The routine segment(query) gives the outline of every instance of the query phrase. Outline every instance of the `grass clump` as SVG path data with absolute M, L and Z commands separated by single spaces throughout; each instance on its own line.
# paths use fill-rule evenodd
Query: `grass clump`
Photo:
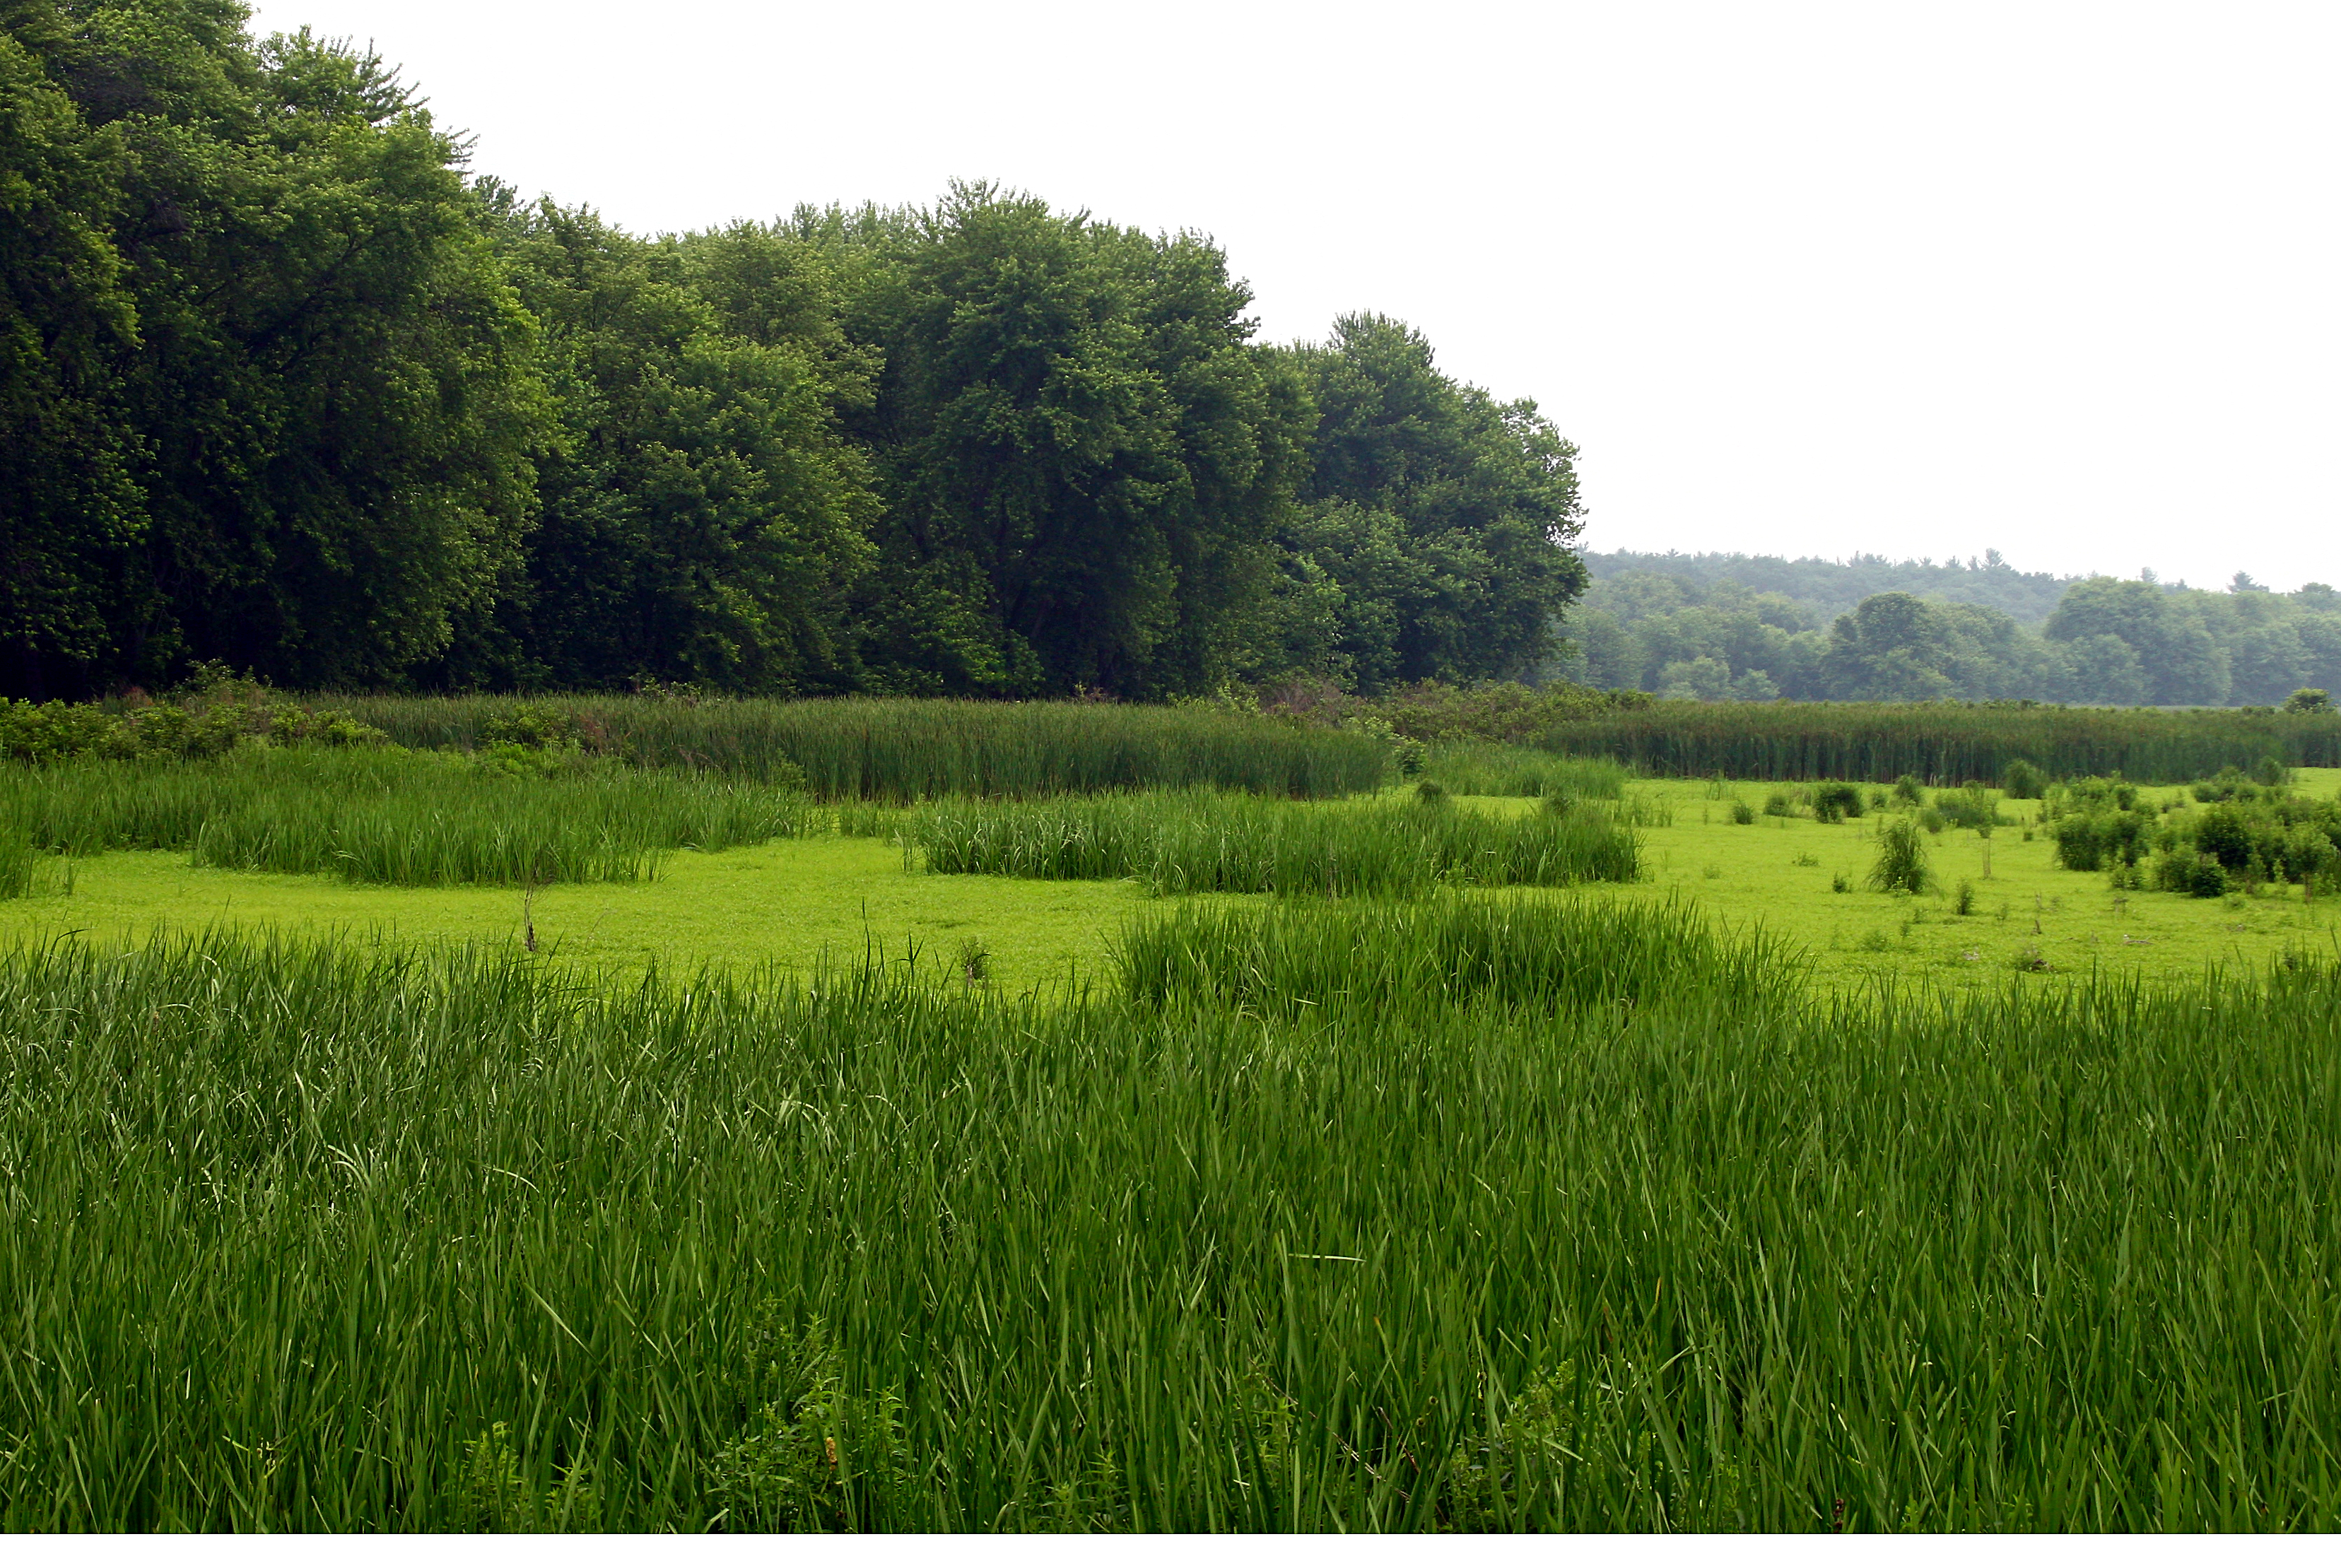
M 1791 974 L 1786 953 L 1760 937 L 1726 944 L 1706 921 L 1675 902 L 1601 907 L 1552 900 L 1447 898 L 1420 904 L 1270 905 L 1242 908 L 1185 908 L 1166 918 L 1141 922 L 1125 933 L 1115 954 L 1126 994 L 1140 1006 L 1225 1005 L 1286 1017 L 1297 1009 L 1355 1005 L 1379 1010 L 1491 1005 L 1539 1011 L 1661 1005 L 1747 1007 L 1783 994 Z
M 1449 744 L 1431 750 L 1422 774 L 1452 794 L 1499 797 L 1564 797 L 1616 800 L 1623 797 L 1630 774 L 1621 763 L 1601 757 L 1564 757 L 1523 747 L 1487 744 Z
M 403 751 L 241 749 L 208 761 L 174 763 L 67 762 L 43 769 L 0 770 L 0 818 L 40 849 L 83 857 L 113 849 L 189 849 L 194 865 L 283 873 L 328 873 L 352 881 L 411 886 L 638 880 L 654 875 L 659 857 L 680 847 L 714 850 L 801 834 L 809 823 L 805 798 L 792 791 L 684 773 L 600 767 L 523 776 L 476 766 L 461 758 Z
M 1929 891 L 1935 884 L 1927 846 L 1919 824 L 1904 816 L 1883 823 L 1878 831 L 1877 856 L 1868 878 L 1868 885 L 1874 891 L 1916 895 Z
M 954 801 L 929 808 L 919 815 L 915 839 L 929 871 L 1064 879 L 1134 878 L 1165 895 L 1210 892 L 1410 896 L 1446 884 L 1504 887 L 1634 880 L 1640 873 L 1639 839 L 1613 809 L 1591 801 L 1508 819 L 1457 807 L 1441 793 L 1419 792 L 1402 803 L 1334 808 L 1207 792 L 1011 802 Z

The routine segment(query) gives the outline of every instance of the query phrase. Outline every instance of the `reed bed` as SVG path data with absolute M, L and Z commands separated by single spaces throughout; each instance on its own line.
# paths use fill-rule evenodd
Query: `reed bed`
M 802 794 L 682 772 L 586 768 L 544 779 L 487 772 L 457 757 L 382 751 L 240 750 L 209 762 L 78 762 L 0 770 L 0 823 L 41 852 L 78 856 L 115 849 L 187 849 L 195 865 L 285 873 L 331 873 L 353 881 L 413 886 L 639 880 L 653 876 L 662 855 L 682 847 L 714 850 L 803 833 L 810 809 Z
M 1160 894 L 1268 893 L 1340 896 L 1413 896 L 1444 885 L 1561 886 L 1592 880 L 1631 881 L 1639 875 L 1639 839 L 1597 802 L 1506 819 L 1441 801 L 1330 807 L 1206 792 L 1012 802 L 947 802 L 920 813 L 914 840 L 929 871 L 1058 879 L 1137 878 Z
M 1737 1010 L 1700 997 L 1552 1012 L 1448 1006 L 1410 987 L 1379 1006 L 1264 1015 L 1220 1006 L 1009 1003 L 863 970 L 795 987 L 703 977 L 587 996 L 527 960 L 252 943 L 216 937 L 122 951 L 56 944 L 0 957 L 0 1526 L 17 1530 L 927 1529 L 2331 1530 L 2341 1521 L 2336 1275 L 2341 1257 L 2341 984 L 2325 968 L 2218 978 L 2166 995 L 2104 984 Z M 1231 929 L 1206 964 L 1242 965 L 1252 949 Z
M 1537 1011 L 1698 1005 L 1735 1013 L 1782 1005 L 1795 994 L 1798 964 L 1787 949 L 1759 933 L 1728 941 L 1682 905 L 1591 905 L 1568 900 L 1449 897 L 1425 903 L 1275 904 L 1261 908 L 1189 908 L 1131 926 L 1115 950 L 1125 995 L 1144 1007 L 1219 1004 L 1283 1017 L 1305 1008 L 1421 1009 L 1489 1005 Z
M 2290 714 L 2268 710 L 2116 710 L 1954 704 L 1718 703 L 1660 701 L 1646 709 L 1613 712 L 1557 726 L 1538 743 L 1557 753 L 1609 757 L 1653 775 L 1791 780 L 1839 779 L 1889 782 L 1908 773 L 1933 785 L 2000 782 L 2011 764 L 2022 759 L 2058 777 L 2119 773 L 2136 783 L 2175 783 L 2210 776 L 2228 766 L 2248 769 L 2270 755 L 2291 766 L 2341 766 L 2341 714 Z
M 409 747 L 474 749 L 496 723 L 525 709 L 555 709 L 574 717 L 593 744 L 617 749 L 643 766 L 698 769 L 755 779 L 788 779 L 799 770 L 822 799 L 906 802 L 956 796 L 1011 798 L 1202 786 L 1296 798 L 1336 797 L 1379 789 L 1390 766 L 1388 747 L 1368 736 L 1215 710 L 1071 702 L 993 703 L 937 700 L 717 700 L 696 702 L 601 694 L 557 694 L 529 697 L 332 698 L 336 705 Z
M 1428 756 L 1420 776 L 1438 783 L 1450 794 L 1522 798 L 1562 796 L 1577 799 L 1617 800 L 1622 799 L 1631 774 L 1612 758 L 1591 756 L 1562 756 L 1519 746 L 1461 743 L 1434 748 Z

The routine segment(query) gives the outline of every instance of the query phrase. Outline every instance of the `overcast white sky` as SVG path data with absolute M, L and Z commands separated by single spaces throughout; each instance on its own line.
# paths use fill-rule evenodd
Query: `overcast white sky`
M 952 177 L 993 179 L 1126 224 L 1210 233 L 1255 289 L 1264 336 L 1319 336 L 1339 312 L 1374 308 L 1423 328 L 1450 371 L 1507 396 L 1531 395 L 1580 448 L 1589 548 L 1962 557 L 1996 547 L 2026 570 L 2157 571 L 2212 586 L 2241 568 L 2272 587 L 2341 579 L 2336 431 L 2341 431 L 2341 6 L 2326 5 L 1738 5 L 864 4 L 460 0 L 268 0 L 254 25 L 371 41 L 428 95 L 442 122 L 477 134 L 476 166 L 643 230 L 692 228 L 812 202 L 926 202 Z

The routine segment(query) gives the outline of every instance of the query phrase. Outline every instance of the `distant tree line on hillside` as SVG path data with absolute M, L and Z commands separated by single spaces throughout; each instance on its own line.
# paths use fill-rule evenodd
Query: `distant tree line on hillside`
M 652 239 L 465 172 L 463 149 L 377 59 L 302 34 L 253 42 L 235 0 L 0 0 L 0 692 L 83 697 L 219 661 L 286 687 L 536 688 L 688 681 L 731 692 L 1166 696 L 1303 676 L 1366 690 L 1519 675 L 1552 655 L 1555 619 L 1582 586 L 1574 451 L 1528 402 L 1504 402 L 1442 373 L 1420 334 L 1380 315 L 1346 316 L 1320 344 L 1256 342 L 1248 291 L 1203 237 L 1140 233 L 981 184 L 956 188 L 931 209 L 801 210 L 787 219 Z
M 1978 558 L 1892 560 L 1875 554 L 1858 554 L 1842 561 L 1717 552 L 1585 552 L 1588 572 L 1597 582 L 1619 576 L 1644 575 L 1672 579 L 1700 589 L 1729 583 L 1756 593 L 1777 593 L 1799 603 L 1824 627 L 1867 598 L 1890 591 L 1995 609 L 2036 630 L 2049 617 L 2077 577 L 2017 571 L 1995 549 Z
M 2004 609 L 1898 590 L 1869 594 L 1847 612 L 1826 617 L 1814 602 L 1726 577 L 1629 569 L 1599 576 L 1565 622 L 1570 646 L 1552 671 L 1592 683 L 1705 700 L 2021 700 L 2091 704 L 2276 705 L 2304 687 L 2341 691 L 2341 592 L 2315 582 L 2291 594 L 2267 591 L 2239 573 L 2226 590 L 2212 591 L 2104 576 L 2067 580 L 2037 631 Z M 1801 562 L 1807 581 L 1830 585 L 1818 562 Z M 1969 574 L 1988 586 L 1992 569 Z

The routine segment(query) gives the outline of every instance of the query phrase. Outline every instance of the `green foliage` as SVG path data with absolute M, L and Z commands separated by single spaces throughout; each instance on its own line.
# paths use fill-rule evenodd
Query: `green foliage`
M 2316 713 L 2331 711 L 2334 706 L 2329 692 L 2321 689 L 2305 688 L 2295 691 L 2286 698 L 2282 705 L 2284 711 L 2294 713 Z
M 441 653 L 461 624 L 483 615 L 512 567 L 532 504 L 527 450 L 543 427 L 530 326 L 483 241 L 458 166 L 463 154 L 380 62 L 299 34 L 251 43 L 237 10 L 138 1 L 93 9 L 28 0 L 13 9 L 1 66 L 30 144 L 8 230 L 26 244 L 0 250 L 11 295 L 7 398 L 39 437 L 0 473 L 10 592 L 0 624 L 18 656 L 8 684 L 20 694 L 154 679 L 183 657 L 224 658 L 283 681 L 380 680 Z
M 1396 690 L 1377 698 L 1359 696 L 1321 682 L 1291 682 L 1267 690 L 1260 711 L 1314 723 L 1385 725 L 1402 737 L 1430 744 L 1491 742 L 1517 745 L 1541 741 L 1569 722 L 1647 708 L 1650 700 L 1637 692 L 1602 691 L 1558 682 L 1532 688 L 1512 681 L 1462 687 L 1431 681 Z
M 1219 1004 L 1286 1018 L 1319 1009 L 1355 1007 L 1366 1013 L 1482 1005 L 1538 1012 L 1648 1007 L 1750 1008 L 1784 995 L 1791 978 L 1789 955 L 1763 938 L 1725 944 L 1698 916 L 1673 901 L 1599 908 L 1543 899 L 1493 900 L 1446 898 L 1420 903 L 1273 904 L 1260 908 L 1189 906 L 1126 931 L 1116 955 L 1124 991 L 1141 1007 Z
M 1614 971 L 1587 964 L 1583 1006 L 1449 1008 L 1433 1000 L 1279 1010 L 1033 1006 L 854 973 L 809 993 L 702 976 L 601 994 L 537 963 L 214 939 L 42 947 L 0 958 L 10 1216 L 0 1270 L 18 1370 L 0 1384 L 0 1523 L 17 1530 L 450 1530 L 495 1523 L 645 1532 L 724 1527 L 745 1499 L 770 1499 L 768 1520 L 892 1530 L 1111 1525 L 1139 1529 L 2326 1530 L 2341 1513 L 2329 1444 L 2341 1379 L 2316 1334 L 2251 1334 L 2252 1324 L 2316 1322 L 2329 1295 L 2326 1216 L 2299 1196 L 2332 1188 L 2336 980 L 2318 963 L 2154 991 L 2077 978 L 1961 995 L 1809 998 L 1789 1007 L 1670 999 L 1683 964 L 1659 941 L 1634 1008 L 1601 999 Z M 1404 929 L 1370 939 L 1372 961 L 1450 986 Z M 1371 929 L 1380 911 L 1300 906 L 1263 915 L 1350 923 Z M 1559 908 L 1518 928 L 1553 974 Z M 1192 972 L 1231 988 L 1245 949 L 1211 948 Z M 1625 952 L 1590 911 L 1579 953 Z M 595 1511 L 558 1511 L 569 1478 L 589 1483 Z
M 1209 892 L 1416 896 L 1449 883 L 1491 887 L 1567 885 L 1589 880 L 1632 881 L 1640 874 L 1639 841 L 1619 812 L 1592 802 L 1509 819 L 1454 807 L 1435 780 L 1399 805 L 1335 808 L 1210 793 L 1106 796 L 1013 803 L 943 802 L 918 816 L 913 837 L 930 872 L 1059 878 L 1136 878 L 1161 894 Z M 1568 796 L 1549 796 L 1546 804 L 1569 807 Z
M 2318 583 L 2288 596 L 2270 593 L 2243 580 L 2223 593 L 2156 584 L 2017 573 L 1994 556 L 1982 562 L 1789 561 L 1740 557 L 1588 557 L 1597 580 L 1570 620 L 1576 649 L 1554 669 L 1574 678 L 1698 700 L 2021 700 L 2117 705 L 2197 703 L 2277 704 L 2306 681 L 2341 685 L 2341 597 Z
M 2009 704 L 1697 704 L 1661 702 L 1646 709 L 1619 709 L 1560 723 L 1536 742 L 1561 753 L 1611 756 L 1649 775 L 1697 778 L 1720 771 L 1740 779 L 1892 780 L 1907 773 L 1934 784 L 1998 779 L 2016 758 L 2027 758 L 2056 777 L 2115 772 L 2148 783 L 2180 782 L 2275 755 L 2290 766 L 2341 766 L 2341 715 L 2281 714 L 2270 710 L 2112 711 Z
M 1983 785 L 1969 785 L 1961 790 L 1939 790 L 1934 798 L 1933 808 L 1948 826 L 1975 830 L 1987 836 L 1997 827 L 2011 825 L 2010 819 L 2000 814 L 1998 799 Z
M 1524 748 L 1480 743 L 1459 743 L 1442 746 L 1430 753 L 1421 771 L 1454 794 L 1507 797 L 1567 797 L 1574 799 L 1619 799 L 1624 796 L 1629 771 L 1609 759 L 1563 757 Z
M 842 420 L 869 402 L 877 356 L 845 341 L 831 269 L 808 243 L 745 224 L 678 242 L 643 242 L 613 229 L 590 212 L 518 203 L 499 185 L 485 192 L 499 253 L 543 331 L 543 361 L 554 390 L 562 436 L 539 461 L 539 521 L 528 541 L 525 590 L 507 596 L 495 630 L 459 651 L 443 673 L 459 680 L 608 689 L 641 677 L 777 695 L 849 690 L 863 682 L 852 610 L 874 564 L 875 476 L 867 452 L 844 435 Z
M 882 1528 L 907 1513 L 913 1474 L 902 1427 L 902 1398 L 891 1387 L 866 1396 L 846 1386 L 842 1353 L 824 1323 L 817 1317 L 800 1327 L 790 1322 L 779 1301 L 769 1298 L 759 1308 L 747 1345 L 745 1374 L 732 1396 L 742 1409 L 745 1431 L 716 1453 L 709 1467 L 710 1499 L 720 1507 L 714 1522 L 729 1532 L 823 1533 Z
M 204 763 L 84 762 L 0 771 L 0 819 L 43 849 L 84 856 L 115 849 L 190 849 L 194 864 L 285 873 L 328 872 L 352 881 L 417 886 L 633 880 L 653 876 L 663 853 L 685 846 L 712 850 L 802 833 L 809 820 L 804 798 L 787 789 L 683 773 L 603 769 L 528 778 L 472 767 L 456 758 L 400 752 L 244 750 Z
M 1816 821 L 1834 823 L 1862 816 L 1864 808 L 1863 793 L 1858 786 L 1839 781 L 1817 785 L 1811 791 L 1810 809 Z
M 624 758 L 641 767 L 692 769 L 810 789 L 822 799 L 901 802 L 958 796 L 1027 796 L 1204 785 L 1308 799 L 1377 789 L 1390 767 L 1389 748 L 1370 735 L 1293 724 L 1200 704 L 1159 707 L 1091 702 L 1005 703 L 904 700 L 671 701 L 664 699 L 583 696 L 528 700 L 492 697 L 350 699 L 349 709 L 408 747 L 473 749 L 515 722 L 514 714 L 558 711 L 593 751 Z
M 360 722 L 345 709 L 314 709 L 281 700 L 256 682 L 233 682 L 192 692 L 181 700 L 137 703 L 110 710 L 95 704 L 0 700 L 0 757 L 36 764 L 82 758 L 125 759 L 194 759 L 217 757 L 240 745 L 256 741 L 277 746 L 364 747 L 381 745 L 388 737 Z
M 2042 798 L 2048 782 L 2046 773 L 2027 759 L 2019 757 L 2010 759 L 2002 770 L 2001 780 L 2002 793 L 2009 799 L 2037 799 Z
M 1927 847 L 1918 823 L 1904 816 L 1883 822 L 1878 831 L 1878 853 L 1868 878 L 1868 884 L 1876 892 L 1923 894 L 1935 886 Z
M 1529 402 L 1502 402 L 1439 372 L 1428 342 L 1402 323 L 1367 313 L 1341 317 L 1327 342 L 1302 346 L 1296 357 L 1317 415 L 1298 510 L 1279 532 L 1293 579 L 1333 586 L 1330 655 L 1300 672 L 1337 677 L 1370 694 L 1424 680 L 1466 683 L 1518 676 L 1552 652 L 1552 620 L 1584 587 L 1583 567 L 1566 547 L 1582 526 L 1572 448 Z

